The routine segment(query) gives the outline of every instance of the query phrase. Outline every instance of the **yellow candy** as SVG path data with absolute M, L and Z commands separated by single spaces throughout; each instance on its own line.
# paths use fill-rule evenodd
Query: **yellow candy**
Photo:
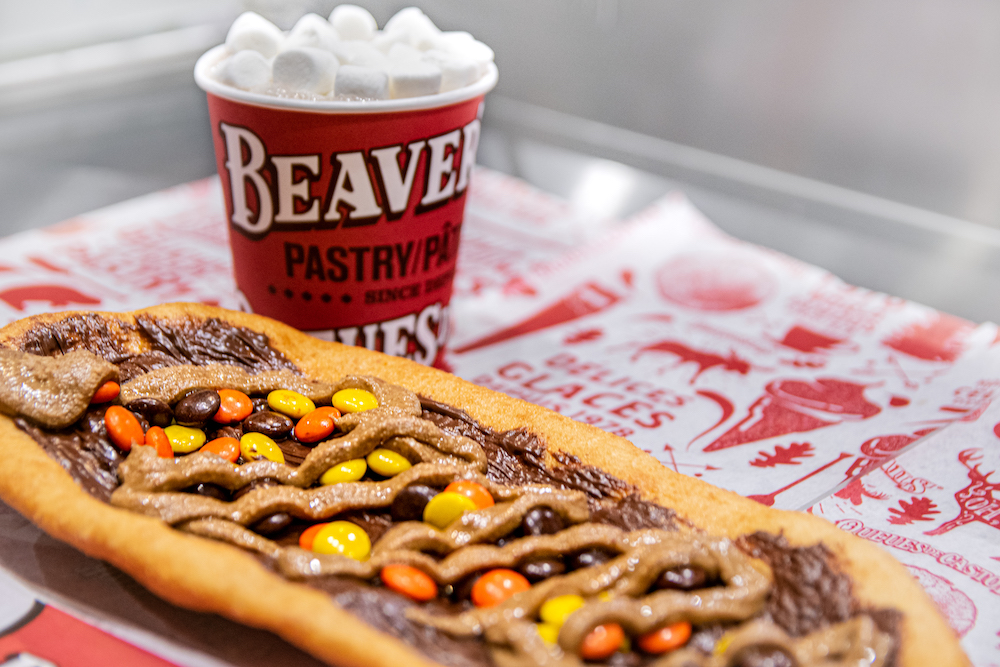
M 360 389 L 344 389 L 333 394 L 332 400 L 332 404 L 343 413 L 350 413 L 368 410 L 378 407 L 378 402 L 375 396 L 370 392 Z
M 552 624 L 543 622 L 543 623 L 536 624 L 536 628 L 543 641 L 552 646 L 557 644 L 560 627 Z
M 248 462 L 256 460 L 265 459 L 279 463 L 284 463 L 285 461 L 283 454 L 280 448 L 273 439 L 261 433 L 255 432 L 251 432 L 243 435 L 240 440 L 240 449 L 243 459 Z
M 364 459 L 353 459 L 335 465 L 329 469 L 321 476 L 320 481 L 321 485 L 331 485 L 346 482 L 352 482 L 360 480 L 367 470 L 367 465 Z
M 174 424 L 163 428 L 172 449 L 176 453 L 189 453 L 197 450 L 206 442 L 206 436 L 204 432 L 196 428 L 182 426 Z
M 367 463 L 371 470 L 380 475 L 386 477 L 392 477 L 412 467 L 407 459 L 401 455 L 393 451 L 380 448 L 374 450 L 366 457 Z
M 567 594 L 550 598 L 543 603 L 539 610 L 539 616 L 544 623 L 550 624 L 558 628 L 562 626 L 570 615 L 580 608 L 586 603 L 582 596 L 571 594 Z
M 275 411 L 297 419 L 302 417 L 316 409 L 313 401 L 307 397 L 295 391 L 282 389 L 270 391 L 267 397 L 268 406 Z
M 713 655 L 719 656 L 725 653 L 733 641 L 733 635 L 730 633 L 726 633 L 717 641 L 715 646 L 712 651 Z
M 611 592 L 607 590 L 600 591 L 596 596 L 600 601 L 605 602 L 611 600 L 613 596 Z
M 425 506 L 423 514 L 423 520 L 439 529 L 444 529 L 456 519 L 460 517 L 464 511 L 476 510 L 477 506 L 471 499 L 464 495 L 454 492 L 443 492 L 434 496 Z
M 366 532 L 354 523 L 343 521 L 334 521 L 317 532 L 312 548 L 314 552 L 325 554 L 340 554 L 361 561 L 367 560 L 371 550 L 371 542 Z

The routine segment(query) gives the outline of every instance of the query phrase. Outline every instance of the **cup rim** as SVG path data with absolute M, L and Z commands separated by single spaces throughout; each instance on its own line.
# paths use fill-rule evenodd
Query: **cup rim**
M 206 92 L 220 97 L 251 105 L 276 109 L 320 113 L 343 114 L 364 114 L 431 109 L 448 106 L 482 96 L 494 88 L 498 80 L 498 69 L 494 63 L 489 63 L 486 74 L 473 84 L 454 90 L 436 94 L 410 98 L 361 102 L 345 101 L 319 101 L 282 98 L 246 91 L 223 84 L 212 77 L 209 72 L 228 52 L 223 44 L 212 48 L 199 58 L 194 69 L 195 83 Z

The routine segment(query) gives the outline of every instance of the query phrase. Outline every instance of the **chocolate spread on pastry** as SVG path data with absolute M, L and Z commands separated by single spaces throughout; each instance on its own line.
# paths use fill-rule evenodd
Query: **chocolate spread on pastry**
M 436 661 L 451 665 L 580 664 L 574 652 L 594 626 L 615 621 L 636 637 L 682 617 L 695 624 L 695 639 L 666 657 L 668 664 L 719 667 L 761 664 L 807 664 L 835 658 L 830 664 L 894 665 L 898 634 L 893 614 L 856 609 L 848 578 L 837 571 L 825 547 L 792 548 L 777 537 L 756 533 L 739 544 L 676 528 L 673 511 L 640 499 L 637 488 L 559 451 L 550 456 L 541 440 L 523 429 L 498 434 L 480 425 L 463 412 L 372 378 L 347 377 L 332 387 L 306 380 L 262 335 L 218 320 L 161 321 L 141 316 L 134 327 L 89 314 L 36 328 L 21 338 L 20 348 L 34 354 L 57 355 L 84 349 L 119 366 L 123 397 L 148 397 L 171 402 L 195 387 L 224 386 L 262 393 L 294 383 L 300 391 L 326 397 L 341 387 L 361 387 L 379 398 L 378 409 L 346 415 L 337 423 L 343 433 L 309 448 L 290 440 L 279 446 L 289 454 L 285 464 L 257 460 L 237 467 L 203 451 L 174 459 L 159 459 L 151 447 L 135 447 L 124 461 L 104 434 L 100 408 L 90 408 L 76 424 L 62 429 L 45 428 L 20 417 L 16 421 L 90 493 L 112 504 L 159 517 L 180 530 L 227 541 L 255 553 L 276 572 L 329 592 L 339 604 L 377 628 L 403 639 Z M 489 568 L 515 567 L 546 558 L 559 564 L 556 573 L 496 607 L 477 609 L 460 599 L 418 604 L 372 582 L 384 565 L 403 562 L 431 574 L 443 591 L 458 591 Z M 497 504 L 463 515 L 441 531 L 420 521 L 394 522 L 387 509 L 412 484 L 441 488 L 455 479 L 474 480 L 490 491 Z M 363 525 L 375 545 L 366 561 L 312 553 L 294 544 L 305 523 L 333 517 Z M 391 448 L 417 463 L 407 470 L 382 481 L 315 486 L 320 475 L 334 464 L 364 456 L 377 446 Z M 543 643 L 532 620 L 547 597 L 571 593 L 587 597 L 587 603 L 568 618 L 557 636 L 561 652 Z M 552 534 L 521 533 L 525 518 L 539 507 L 553 515 L 560 529 Z M 631 651 L 610 661 L 644 664 L 655 658 Z M 687 587 L 663 583 L 671 572 L 676 581 L 696 581 Z
M 228 364 L 254 372 L 285 369 L 295 370 L 294 365 L 279 351 L 273 348 L 265 335 L 215 318 L 172 320 L 168 324 L 144 315 L 137 316 L 134 326 L 94 314 L 73 315 L 58 321 L 31 329 L 17 342 L 20 349 L 35 355 L 52 356 L 78 350 L 86 350 L 118 366 L 123 382 L 152 370 L 184 364 L 202 365 L 212 363 Z M 142 351 L 133 350 L 125 341 L 136 332 L 144 345 Z

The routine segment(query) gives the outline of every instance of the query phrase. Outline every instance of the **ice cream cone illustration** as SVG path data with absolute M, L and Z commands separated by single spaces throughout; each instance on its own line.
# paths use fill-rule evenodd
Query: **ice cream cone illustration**
M 864 398 L 864 385 L 830 378 L 822 378 L 812 382 L 799 380 L 775 380 L 766 386 L 765 393 L 752 404 L 744 418 L 706 447 L 703 451 L 710 452 L 786 434 L 804 432 L 826 427 L 847 420 L 867 419 L 879 413 L 881 409 Z

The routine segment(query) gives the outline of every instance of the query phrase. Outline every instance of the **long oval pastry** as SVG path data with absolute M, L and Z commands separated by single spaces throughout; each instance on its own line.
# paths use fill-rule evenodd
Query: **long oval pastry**
M 603 664 L 724 667 L 767 665 L 900 667 L 968 664 L 953 634 L 908 572 L 882 551 L 809 515 L 778 511 L 667 470 L 618 437 L 402 359 L 319 341 L 265 318 L 194 305 L 168 305 L 128 314 L 67 313 L 26 319 L 0 330 L 0 458 L 0 495 L 50 534 L 124 570 L 167 601 L 271 630 L 331 664 L 560 665 Z

